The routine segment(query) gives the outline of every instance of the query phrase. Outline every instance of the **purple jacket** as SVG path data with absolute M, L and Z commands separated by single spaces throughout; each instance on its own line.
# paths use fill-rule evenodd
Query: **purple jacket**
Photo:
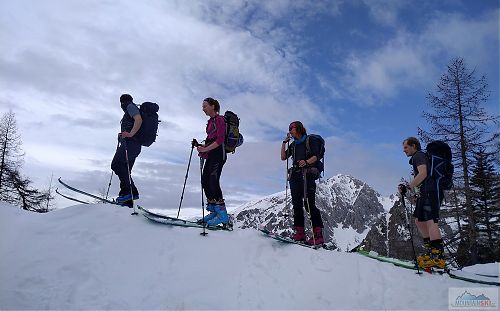
M 214 117 L 209 119 L 207 123 L 206 131 L 207 135 L 206 141 L 210 142 L 211 143 L 214 141 L 221 145 L 224 143 L 225 137 L 225 127 L 226 129 L 224 117 L 220 116 L 221 115 L 217 115 Z
M 220 145 L 223 145 L 225 138 L 225 129 L 226 129 L 224 117 L 217 114 L 215 117 L 209 119 L 207 123 L 206 130 L 207 135 L 206 142 L 206 146 L 210 145 L 211 143 L 216 142 Z M 208 153 L 200 153 L 199 156 L 205 159 L 209 158 L 208 157 Z

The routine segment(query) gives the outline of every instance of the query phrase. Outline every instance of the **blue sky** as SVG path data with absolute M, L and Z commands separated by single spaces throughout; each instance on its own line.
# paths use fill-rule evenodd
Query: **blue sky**
M 427 109 L 426 93 L 433 91 L 448 62 L 454 57 L 463 57 L 470 68 L 487 77 L 492 95 L 485 108 L 493 114 L 499 114 L 499 1 L 179 1 L 21 1 L 3 2 L 0 14 L 0 40 L 3 50 L 0 60 L 0 112 L 13 110 L 16 114 L 26 153 L 24 171 L 41 187 L 46 187 L 52 173 L 94 192 L 100 191 L 107 186 L 121 112 L 117 98 L 124 92 L 132 94 L 138 103 L 151 100 L 159 103 L 162 122 L 158 141 L 152 147 L 143 149 L 134 171 L 144 205 L 161 208 L 177 207 L 193 136 L 202 139 L 206 119 L 201 110 L 201 100 L 208 96 L 219 99 L 223 110 L 233 110 L 240 116 L 246 143 L 229 159 L 222 176 L 223 188 L 230 206 L 282 190 L 284 186 L 284 164 L 279 159 L 279 146 L 290 121 L 301 120 L 309 131 L 323 135 L 327 139 L 326 177 L 342 172 L 361 179 L 383 194 L 392 193 L 400 178 L 408 175 L 409 168 L 401 148 L 401 140 L 416 133 L 417 127 L 426 127 L 421 112 Z M 199 169 L 192 168 L 187 187 L 186 206 L 193 207 L 199 204 Z M 61 208 L 71 203 L 59 198 L 57 204 Z

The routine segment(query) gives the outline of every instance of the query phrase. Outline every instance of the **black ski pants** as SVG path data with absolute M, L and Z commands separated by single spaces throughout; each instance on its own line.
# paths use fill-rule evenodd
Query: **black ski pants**
M 306 191 L 307 195 L 307 200 L 304 200 L 304 179 L 301 171 L 292 171 L 290 178 L 290 188 L 294 213 L 294 226 L 304 227 L 304 212 L 303 207 L 305 207 L 307 212 L 309 210 L 313 227 L 319 227 L 323 228 L 323 224 L 320 212 L 317 208 L 315 202 L 316 183 L 313 177 L 308 174 Z
M 223 167 L 226 161 L 226 155 L 223 149 L 223 144 L 208 153 L 208 157 L 205 161 L 202 174 L 202 183 L 203 189 L 208 200 L 214 200 L 218 201 L 223 199 L 222 191 L 220 185 L 220 178 Z
M 134 164 L 137 157 L 141 151 L 141 144 L 137 140 L 133 139 L 126 139 L 122 141 L 117 149 L 111 164 L 111 168 L 118 177 L 120 181 L 120 187 L 119 196 L 130 194 L 131 190 L 130 189 L 129 172 L 128 172 L 126 152 L 128 153 L 128 158 L 130 173 L 130 175 Z M 131 180 L 132 192 L 135 196 L 139 194 L 137 189 L 132 179 Z

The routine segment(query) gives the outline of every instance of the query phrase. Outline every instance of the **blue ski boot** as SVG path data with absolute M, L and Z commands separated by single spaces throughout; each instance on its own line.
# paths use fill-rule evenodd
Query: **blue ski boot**
M 130 194 L 124 194 L 126 195 L 121 195 L 116 198 L 115 201 L 119 204 L 123 204 L 127 202 L 132 200 L 132 195 Z
M 125 203 L 127 203 L 133 199 L 134 200 L 138 200 L 139 198 L 139 194 L 135 194 L 134 193 L 133 198 L 131 194 L 124 194 L 126 195 L 121 195 L 116 198 L 115 201 L 116 202 L 121 205 L 128 205 Z
M 226 208 L 224 203 L 220 204 L 216 204 L 214 210 L 215 208 L 216 217 L 208 221 L 207 220 L 207 225 L 211 226 L 215 226 L 219 224 L 222 224 L 227 225 L 229 222 L 229 218 L 227 213 Z
M 216 217 L 215 206 L 217 206 L 213 203 L 207 203 L 206 210 L 210 213 L 203 218 L 199 220 L 198 219 L 198 223 L 206 223 Z

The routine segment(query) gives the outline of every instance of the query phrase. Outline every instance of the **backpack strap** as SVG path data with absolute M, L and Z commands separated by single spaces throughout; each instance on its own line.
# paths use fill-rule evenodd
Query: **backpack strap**
M 307 135 L 305 142 L 306 153 L 306 157 L 311 157 L 312 152 L 311 151 L 310 139 L 312 135 L 311 133 L 311 135 Z M 314 155 L 317 157 L 317 161 L 319 161 L 320 160 L 319 155 Z M 313 141 L 314 140 L 317 138 L 313 137 Z
M 309 157 L 310 153 L 311 155 L 310 142 L 310 135 L 307 135 L 305 143 L 306 155 L 306 157 Z
M 315 167 L 317 167 L 321 170 L 318 165 L 322 164 L 322 170 L 319 176 L 319 178 L 322 178 L 324 175 L 324 155 L 321 159 L 319 155 L 315 155 L 317 158 L 316 162 L 314 163 Z M 313 135 L 307 135 L 305 143 L 306 153 L 306 157 L 311 157 L 312 151 L 311 153 L 310 142 L 310 137 Z M 320 162 L 322 163 L 317 163 Z

